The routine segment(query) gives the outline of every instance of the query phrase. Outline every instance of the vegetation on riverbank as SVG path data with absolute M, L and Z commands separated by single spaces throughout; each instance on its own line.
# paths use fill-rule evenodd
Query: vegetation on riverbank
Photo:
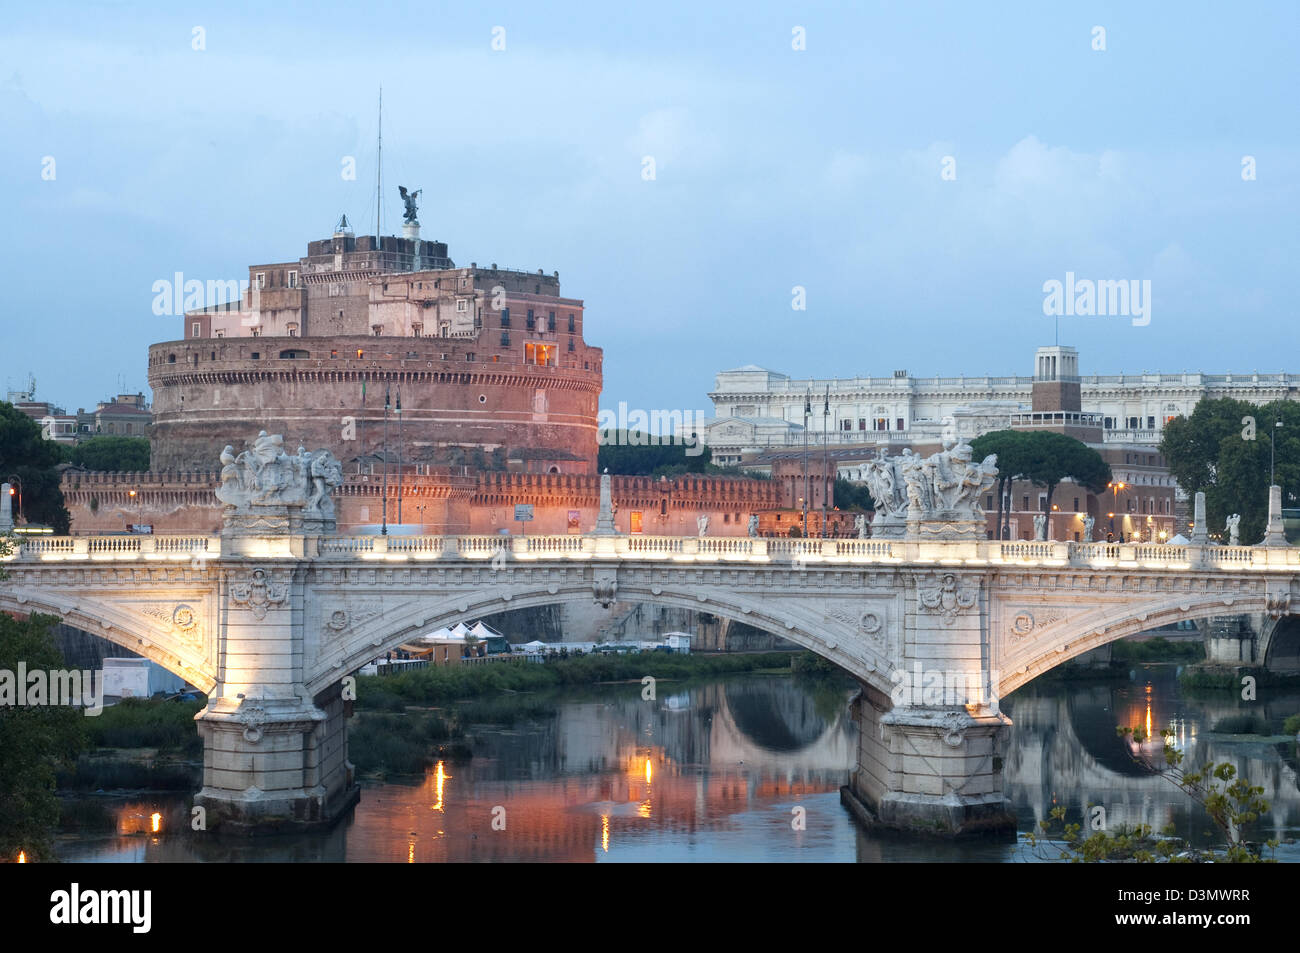
M 1196 662 L 1205 659 L 1204 643 L 1201 639 L 1172 641 L 1163 637 L 1158 636 L 1153 638 L 1140 640 L 1122 639 L 1111 644 L 1111 652 L 1112 662 L 1126 663 L 1173 662 Z
M 1179 674 L 1180 688 L 1186 691 L 1202 690 L 1239 692 L 1243 686 L 1243 678 L 1253 677 L 1255 687 L 1268 686 L 1295 688 L 1300 686 L 1300 679 L 1293 675 L 1276 674 L 1263 667 L 1229 667 L 1206 665 L 1190 667 Z
M 428 705 L 507 692 L 537 692 L 554 688 L 610 682 L 639 682 L 645 677 L 677 681 L 767 670 L 790 671 L 794 655 L 784 652 L 726 655 L 692 655 L 646 652 L 629 655 L 584 655 L 537 664 L 503 662 L 486 665 L 432 666 L 388 676 L 367 676 L 358 678 L 358 708 L 397 712 L 414 705 Z

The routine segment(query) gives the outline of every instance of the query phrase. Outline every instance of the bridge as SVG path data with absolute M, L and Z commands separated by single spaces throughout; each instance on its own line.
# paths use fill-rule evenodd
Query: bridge
M 347 758 L 343 677 L 424 631 L 502 611 L 577 600 L 646 602 L 702 610 L 771 631 L 838 664 L 863 686 L 851 709 L 860 729 L 857 762 L 845 799 L 885 826 L 953 833 L 1011 826 L 1003 788 L 1002 741 L 1011 724 L 997 700 L 1038 675 L 1084 652 L 1167 622 L 1250 612 L 1281 620 L 1300 593 L 1300 550 L 1286 545 L 1237 546 L 998 541 L 911 533 L 896 538 L 798 539 L 627 536 L 614 533 L 606 478 L 596 533 L 559 536 L 343 536 L 330 532 L 328 494 L 255 501 L 250 492 L 228 490 L 224 531 L 217 536 L 27 537 L 2 565 L 10 578 L 0 585 L 0 612 L 49 614 L 149 658 L 208 693 L 208 706 L 195 717 L 204 742 L 204 786 L 195 798 L 215 824 L 246 831 L 331 823 L 360 796 Z M 226 488 L 237 484 L 243 464 L 227 463 Z

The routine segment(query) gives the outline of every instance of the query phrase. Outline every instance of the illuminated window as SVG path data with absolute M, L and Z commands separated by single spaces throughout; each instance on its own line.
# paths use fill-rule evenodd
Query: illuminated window
M 364 356 L 364 349 L 358 348 L 356 353 L 358 359 L 362 359 Z
M 544 366 L 557 366 L 558 360 L 558 349 L 557 345 L 529 342 L 525 343 L 525 363 Z

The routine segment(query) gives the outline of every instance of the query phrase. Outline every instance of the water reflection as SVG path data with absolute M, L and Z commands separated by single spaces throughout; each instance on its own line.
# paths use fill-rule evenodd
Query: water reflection
M 67 826 L 59 844 L 63 860 L 148 861 L 537 861 L 604 862 L 634 860 L 1003 861 L 1024 858 L 1015 845 L 987 840 L 938 842 L 859 830 L 838 801 L 854 762 L 856 735 L 847 715 L 847 692 L 809 689 L 787 677 L 743 676 L 692 688 L 646 702 L 637 688 L 608 687 L 556 699 L 553 710 L 528 700 L 527 717 L 508 727 L 476 725 L 473 760 L 435 763 L 420 779 L 368 785 L 353 815 L 329 832 L 245 841 L 189 833 L 188 799 L 79 802 L 79 812 L 102 811 L 109 823 Z M 1192 764 L 1229 759 L 1264 792 L 1272 807 L 1260 833 L 1285 838 L 1300 834 L 1300 794 L 1293 751 L 1262 742 L 1229 741 L 1211 730 L 1220 719 L 1240 712 L 1236 697 L 1183 698 L 1172 666 L 1145 666 L 1123 682 L 1031 683 L 1003 704 L 1014 723 L 1004 762 L 1007 791 L 1022 831 L 1031 828 L 1062 804 L 1076 821 L 1091 803 L 1106 806 L 1109 824 L 1176 825 L 1179 834 L 1201 844 L 1211 824 L 1196 805 L 1165 778 L 1151 775 L 1133 762 L 1133 751 L 1158 752 L 1160 730 L 1167 727 Z M 1268 717 L 1300 711 L 1300 692 L 1274 692 L 1247 711 Z M 1158 739 L 1137 745 L 1116 734 L 1116 726 L 1138 729 Z M 1296 846 L 1283 846 L 1278 859 L 1300 860 Z M 806 830 L 792 823 L 796 806 L 805 810 Z

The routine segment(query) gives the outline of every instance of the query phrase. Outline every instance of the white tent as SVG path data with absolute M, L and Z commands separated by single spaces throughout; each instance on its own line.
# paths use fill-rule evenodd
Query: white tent
M 454 638 L 453 633 L 444 626 L 438 629 L 421 635 L 416 641 L 429 643 L 438 642 L 444 642 L 450 639 Z
M 549 644 L 538 640 L 533 641 L 516 647 L 530 654 L 545 652 Z

